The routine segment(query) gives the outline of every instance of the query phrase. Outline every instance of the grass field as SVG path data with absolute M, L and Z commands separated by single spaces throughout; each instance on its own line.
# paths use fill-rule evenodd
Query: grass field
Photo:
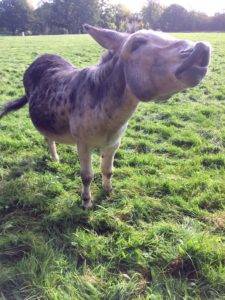
M 29 118 L 27 107 L 0 120 L 0 299 L 66 299 L 225 299 L 225 154 L 225 34 L 197 34 L 178 34 L 179 37 L 210 41 L 213 47 L 212 63 L 207 79 L 197 88 L 175 95 L 165 104 L 141 104 L 131 120 L 115 160 L 114 193 L 108 198 L 102 193 L 98 153 L 94 154 L 95 177 L 92 188 L 95 200 L 95 207 L 88 212 L 81 210 L 79 166 L 78 157 L 72 146 L 62 145 L 58 147 L 61 163 L 51 162 L 46 146 L 41 135 L 34 129 Z M 96 63 L 102 51 L 88 36 L 41 36 L 37 37 L 0 37 L 0 104 L 23 94 L 22 77 L 24 71 L 37 55 L 46 52 L 60 54 L 81 68 Z

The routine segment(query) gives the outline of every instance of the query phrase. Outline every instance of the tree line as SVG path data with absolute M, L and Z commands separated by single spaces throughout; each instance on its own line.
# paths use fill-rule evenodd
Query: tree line
M 209 16 L 203 13 L 192 11 L 188 11 L 182 6 L 175 4 L 166 7 L 153 0 L 149 0 L 139 13 L 132 13 L 125 7 L 119 4 L 115 5 L 111 4 L 108 0 L 58 0 L 40 1 L 39 5 L 36 9 L 32 5 L 32 1 L 24 0 L 0 0 L 0 32 L 7 34 L 19 34 L 23 33 L 28 34 L 66 34 L 83 33 L 83 24 L 87 23 L 107 28 L 112 28 L 121 31 L 128 31 L 132 32 L 142 28 L 151 28 L 155 30 L 159 30 L 171 32 L 200 31 L 225 31 L 225 11 L 218 13 L 213 16 Z

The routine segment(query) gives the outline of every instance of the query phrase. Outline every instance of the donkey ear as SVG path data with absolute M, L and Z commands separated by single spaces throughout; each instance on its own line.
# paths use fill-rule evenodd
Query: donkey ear
M 103 47 L 110 50 L 117 50 L 122 44 L 125 40 L 127 38 L 128 34 L 124 33 L 122 33 L 112 30 L 104 29 L 85 24 L 83 26 L 87 33 L 89 34 Z

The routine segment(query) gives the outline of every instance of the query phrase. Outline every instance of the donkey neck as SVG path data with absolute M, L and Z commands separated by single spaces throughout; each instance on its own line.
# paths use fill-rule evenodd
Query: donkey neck
M 119 57 L 115 53 L 110 60 L 104 63 L 99 65 L 92 70 L 92 77 L 94 80 L 93 85 L 91 88 L 91 92 L 94 99 L 94 105 L 98 105 L 108 121 L 115 125 L 112 127 L 119 128 L 125 124 L 131 116 L 135 110 L 138 104 L 138 100 L 130 91 L 126 83 L 124 71 L 123 63 Z

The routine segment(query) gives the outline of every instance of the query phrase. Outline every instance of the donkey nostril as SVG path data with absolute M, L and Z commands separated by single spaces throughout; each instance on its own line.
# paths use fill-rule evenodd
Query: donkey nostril
M 181 49 L 180 53 L 185 53 L 194 51 L 193 50 L 193 48 L 188 48 L 190 49 L 182 50 Z
M 193 52 L 193 48 L 191 48 L 184 50 L 180 51 L 180 57 L 182 58 L 186 58 Z

